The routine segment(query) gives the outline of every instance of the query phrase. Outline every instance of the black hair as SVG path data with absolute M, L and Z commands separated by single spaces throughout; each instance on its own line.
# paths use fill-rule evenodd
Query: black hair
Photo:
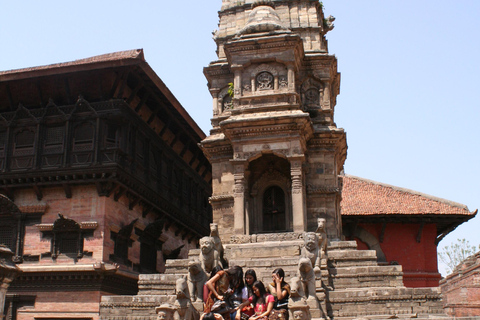
M 222 266 L 218 265 L 214 267 L 211 272 L 210 277 L 209 279 L 213 278 L 219 271 L 223 270 Z
M 253 281 L 252 285 L 248 285 L 248 284 L 245 280 L 245 286 L 246 286 L 248 290 L 248 294 L 249 296 L 253 296 L 254 295 L 252 287 L 254 282 L 258 281 L 257 280 L 256 272 L 252 269 L 248 269 L 245 273 L 245 278 L 249 275 L 253 277 Z
M 282 268 L 279 268 L 275 269 L 272 273 L 272 274 L 276 274 L 281 278 L 282 278 L 281 288 L 282 287 L 283 287 L 287 284 L 285 280 L 285 273 L 283 269 Z
M 216 320 L 214 313 L 210 312 L 208 313 L 207 313 L 203 316 L 203 320 Z
M 252 301 L 253 305 L 266 303 L 265 302 L 266 300 L 266 294 L 267 296 L 266 290 L 264 285 L 261 281 L 257 281 L 253 283 L 252 287 L 253 287 L 257 288 L 260 294 L 260 296 L 258 296 L 254 294 L 253 297 Z
M 226 271 L 229 276 L 229 287 L 236 290 L 239 289 L 243 289 L 244 285 L 245 286 L 243 278 L 243 269 L 239 266 L 234 266 L 230 268 L 226 270 Z

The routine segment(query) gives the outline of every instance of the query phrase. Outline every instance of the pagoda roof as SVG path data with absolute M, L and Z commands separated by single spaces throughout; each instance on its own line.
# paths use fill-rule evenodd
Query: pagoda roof
M 470 212 L 467 206 L 451 201 L 415 191 L 349 175 L 343 176 L 343 183 L 341 207 L 342 216 L 361 216 L 384 215 L 448 215 L 475 216 L 476 212 Z
M 131 85 L 136 86 L 141 90 L 153 93 L 148 98 L 160 100 L 174 115 L 177 121 L 190 128 L 190 134 L 195 137 L 198 141 L 207 137 L 163 82 L 145 60 L 143 49 L 130 50 L 100 55 L 69 62 L 5 71 L 0 71 L 0 112 L 15 110 L 19 104 L 31 109 L 47 105 L 49 98 L 57 105 L 64 105 L 73 104 L 80 93 L 89 102 L 119 98 L 129 99 L 128 92 L 120 89 L 123 81 L 127 86 Z M 119 94 L 124 96 L 114 96 Z

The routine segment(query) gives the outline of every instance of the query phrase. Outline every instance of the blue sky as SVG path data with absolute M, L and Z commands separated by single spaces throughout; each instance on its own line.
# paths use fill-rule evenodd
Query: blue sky
M 418 191 L 464 204 L 472 211 L 480 207 L 480 146 L 478 128 L 480 121 L 480 105 L 477 88 L 480 84 L 480 0 L 443 1 L 423 0 L 388 1 L 382 0 L 356 1 L 324 0 L 325 13 L 336 17 L 335 29 L 328 34 L 330 53 L 337 56 L 339 70 L 342 74 L 341 91 L 336 108 L 335 123 L 347 131 L 348 155 L 345 167 L 346 173 Z M 3 1 L 0 5 L 3 14 L 0 20 L 0 71 L 68 61 L 123 50 L 143 48 L 148 62 L 204 131 L 209 132 L 212 105 L 202 68 L 215 58 L 215 47 L 211 32 L 217 28 L 220 0 L 192 1 L 109 1 L 38 1 Z M 440 243 L 440 248 L 459 238 L 465 238 L 475 245 L 480 244 L 480 216 L 461 226 Z

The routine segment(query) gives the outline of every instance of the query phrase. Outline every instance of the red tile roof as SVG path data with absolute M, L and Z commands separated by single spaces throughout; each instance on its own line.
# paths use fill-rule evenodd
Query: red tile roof
M 341 208 L 342 215 L 350 216 L 395 214 L 402 215 L 422 215 L 426 214 L 443 215 L 475 215 L 477 212 L 470 212 L 466 206 L 461 204 L 438 198 L 410 190 L 389 185 L 353 176 L 345 175 L 343 181 Z

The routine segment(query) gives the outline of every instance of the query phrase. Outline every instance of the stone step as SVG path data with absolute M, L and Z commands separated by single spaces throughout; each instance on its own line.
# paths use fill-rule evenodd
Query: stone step
M 330 274 L 333 286 L 335 289 L 350 288 L 381 287 L 403 287 L 403 274 L 401 266 L 396 265 L 394 266 L 372 266 L 350 267 L 330 269 Z
M 420 319 L 431 317 L 445 319 L 440 298 L 440 290 L 437 288 L 404 288 L 376 288 L 354 289 L 337 289 L 329 293 L 329 298 L 334 318 L 343 320 L 362 319 L 387 319 L 397 317 L 400 319 L 409 319 L 413 317 Z
M 256 259 L 267 259 L 289 257 L 298 257 L 300 254 L 300 249 L 303 242 L 300 240 L 294 240 L 290 241 L 275 241 L 260 243 L 229 244 L 225 246 L 225 256 L 228 261 L 245 259 L 246 257 L 253 260 Z
M 139 295 L 175 295 L 176 280 L 183 275 L 177 274 L 140 274 L 138 282 Z
M 344 250 L 339 250 L 329 251 L 328 254 L 329 264 L 335 267 L 363 266 L 372 266 L 377 265 L 377 260 L 376 251 L 372 250 L 354 250 L 346 249 Z
M 327 251 L 330 252 L 340 250 L 357 250 L 357 245 L 356 241 L 332 241 L 328 246 Z

